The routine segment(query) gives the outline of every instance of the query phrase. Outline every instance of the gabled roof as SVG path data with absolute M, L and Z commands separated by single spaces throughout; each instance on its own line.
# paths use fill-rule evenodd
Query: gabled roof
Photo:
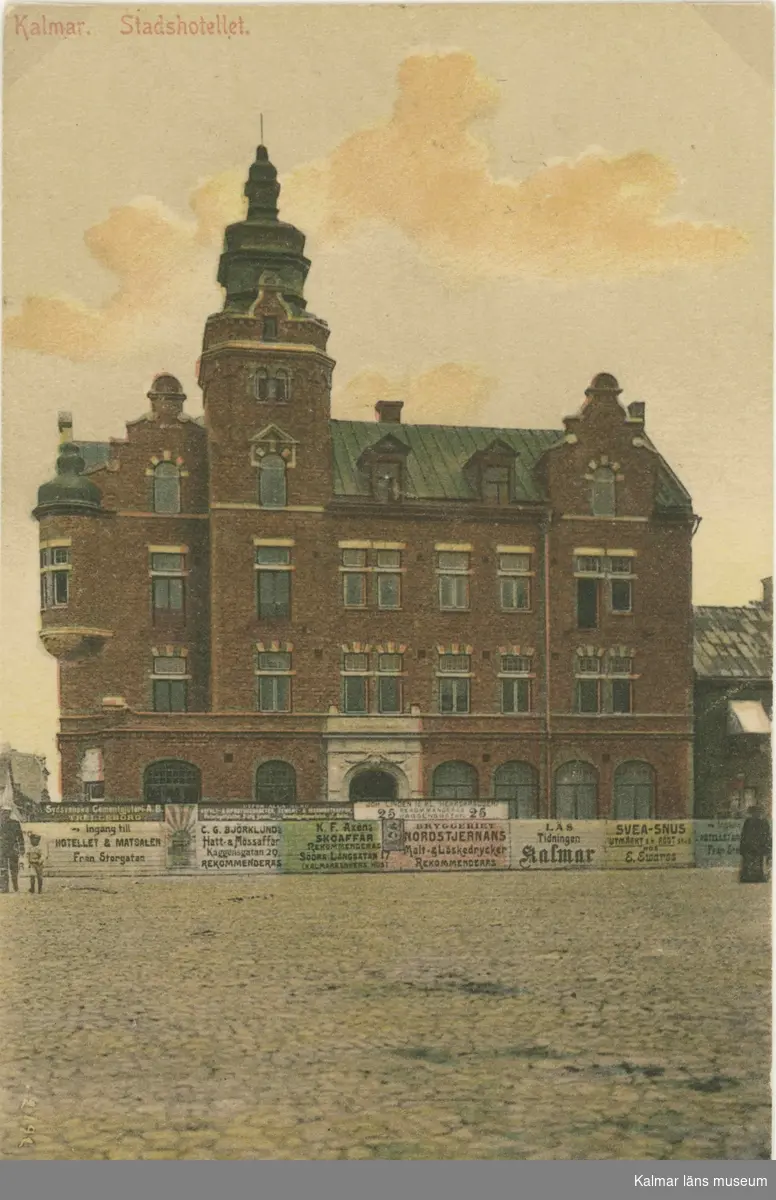
M 772 614 L 766 609 L 756 604 L 743 607 L 701 606 L 695 607 L 694 664 L 696 675 L 702 679 L 770 679 L 772 671 Z

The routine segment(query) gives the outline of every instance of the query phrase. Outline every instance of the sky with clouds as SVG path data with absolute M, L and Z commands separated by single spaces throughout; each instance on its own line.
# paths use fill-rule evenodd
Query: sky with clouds
M 605 369 L 619 376 L 626 400 L 645 400 L 649 433 L 688 486 L 703 521 L 695 543 L 695 592 L 698 603 L 746 603 L 771 569 L 771 14 L 767 5 L 283 6 L 239 8 L 247 33 L 234 37 L 123 35 L 118 7 L 73 8 L 68 15 L 85 21 L 85 35 L 65 41 L 25 39 L 6 18 L 3 483 L 3 739 L 54 756 L 56 666 L 37 645 L 36 525 L 29 516 L 37 485 L 53 472 L 57 411 L 71 409 L 80 438 L 122 436 L 124 421 L 141 414 L 152 374 L 167 369 L 183 379 L 192 413 L 200 410 L 195 374 L 204 318 L 221 304 L 215 275 L 223 225 L 243 214 L 241 191 L 264 112 L 267 145 L 282 178 L 281 214 L 308 234 L 310 307 L 331 323 L 336 415 L 368 418 L 377 398 L 402 397 L 407 420 L 552 427 L 577 408 L 591 375 Z

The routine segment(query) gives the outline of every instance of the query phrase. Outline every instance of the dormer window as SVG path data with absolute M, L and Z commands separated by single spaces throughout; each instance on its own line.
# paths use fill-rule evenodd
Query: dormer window
M 375 499 L 381 502 L 395 502 L 400 500 L 402 495 L 402 463 L 394 461 L 376 461 L 373 466 L 372 478 L 373 494 Z
M 512 499 L 513 485 L 513 470 L 516 453 L 513 447 L 500 438 L 496 438 L 487 446 L 476 451 L 464 465 L 464 474 L 473 493 L 485 503 L 493 506 L 509 504 Z
M 265 317 L 263 320 L 263 341 L 276 341 L 278 338 L 278 329 L 277 318 L 273 317 Z
M 483 466 L 482 475 L 482 498 L 485 502 L 499 505 L 508 503 L 510 499 L 510 470 L 508 466 L 492 466 Z

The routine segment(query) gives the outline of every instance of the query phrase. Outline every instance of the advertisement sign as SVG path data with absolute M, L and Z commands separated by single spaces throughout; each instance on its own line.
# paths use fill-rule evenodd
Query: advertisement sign
M 610 868 L 641 868 L 684 867 L 694 865 L 692 820 L 641 820 L 635 819 L 626 821 L 606 821 L 606 866 Z
M 283 825 L 282 842 L 282 862 L 284 872 L 295 873 L 324 872 L 369 872 L 382 870 L 380 823 L 374 821 L 326 820 L 322 821 L 299 821 L 287 822 Z
M 604 867 L 606 836 L 604 821 L 589 820 L 573 821 L 551 819 L 546 821 L 532 820 L 516 820 L 510 822 L 511 867 L 518 870 L 555 869 L 594 869 Z
M 205 814 L 210 810 L 201 810 L 196 825 L 196 866 L 199 871 L 215 874 L 249 871 L 255 873 L 278 873 L 281 869 L 281 825 L 278 821 L 242 820 L 238 814 L 236 818 L 222 817 L 215 821 L 206 820 Z
M 63 802 L 61 803 L 47 803 L 40 806 L 40 812 L 35 815 L 35 821 L 70 822 L 106 822 L 110 823 L 147 822 L 163 822 L 165 818 L 164 807 L 139 803 L 115 804 L 98 802 L 77 804 Z
M 743 819 L 718 819 L 716 820 L 695 820 L 694 825 L 694 849 L 695 865 L 701 867 L 736 867 L 740 864 L 739 845 L 743 823 Z
M 353 805 L 348 803 L 333 803 L 316 805 L 258 804 L 246 804 L 200 805 L 200 819 L 205 821 L 244 820 L 268 819 L 276 821 L 294 819 L 332 819 L 338 817 L 353 818 Z
M 41 836 L 40 848 L 43 852 L 45 874 L 56 876 L 163 874 L 166 866 L 166 845 L 165 826 L 161 821 L 151 822 L 90 820 L 85 822 L 65 823 L 51 821 L 23 823 L 24 834 L 35 833 Z M 29 837 L 24 837 L 29 850 Z
M 354 815 L 357 820 L 439 820 L 456 821 L 479 820 L 506 820 L 509 815 L 507 802 L 490 801 L 479 803 L 475 801 L 455 800 L 401 800 L 389 803 L 359 802 L 354 803 Z
M 390 820 L 383 823 L 383 850 L 386 870 L 393 871 L 409 870 L 429 871 L 507 869 L 509 865 L 509 821 L 442 821 Z

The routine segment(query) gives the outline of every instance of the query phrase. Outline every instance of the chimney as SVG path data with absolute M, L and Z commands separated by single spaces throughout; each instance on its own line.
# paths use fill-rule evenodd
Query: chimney
M 73 434 L 73 425 L 72 414 L 69 412 L 62 411 L 58 413 L 58 420 L 59 440 L 61 444 L 72 442 Z
M 627 406 L 628 416 L 630 421 L 644 423 L 645 419 L 645 401 L 633 401 Z
M 762 607 L 772 613 L 773 607 L 773 577 L 767 577 L 761 581 L 762 585 Z
M 393 400 L 379 400 L 374 407 L 377 414 L 377 418 L 380 423 L 401 423 L 401 413 L 403 406 L 403 401 Z

